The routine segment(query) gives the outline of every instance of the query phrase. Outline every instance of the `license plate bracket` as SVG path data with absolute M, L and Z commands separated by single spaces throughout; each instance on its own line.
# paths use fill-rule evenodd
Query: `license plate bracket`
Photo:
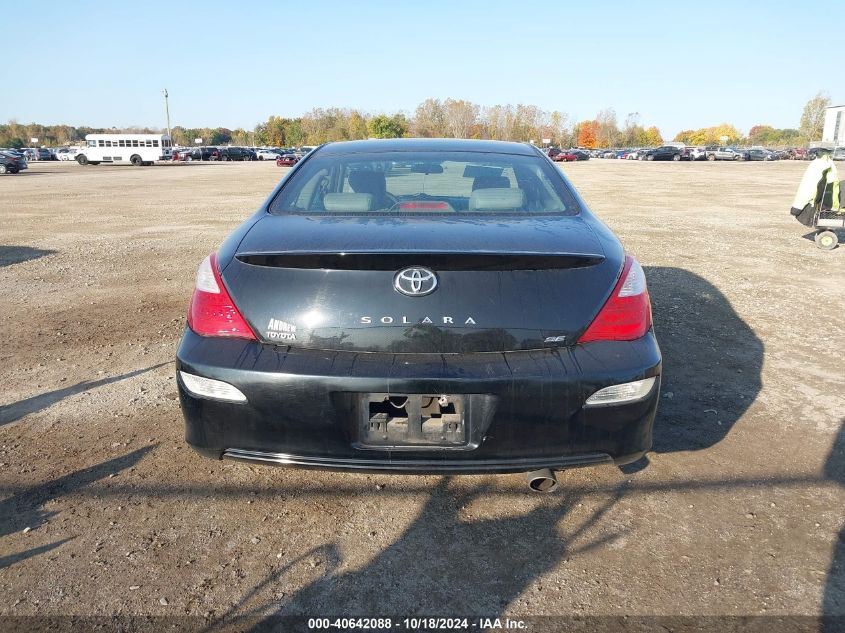
M 361 395 L 359 403 L 358 446 L 362 448 L 381 449 L 430 449 L 467 448 L 470 436 L 463 395 L 367 393 Z

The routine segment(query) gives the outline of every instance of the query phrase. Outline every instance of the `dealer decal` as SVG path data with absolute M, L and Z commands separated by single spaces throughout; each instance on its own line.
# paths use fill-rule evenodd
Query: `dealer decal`
M 286 340 L 291 341 L 296 340 L 296 325 L 287 322 L 282 320 L 271 318 L 268 323 L 266 335 L 267 338 L 273 340 Z

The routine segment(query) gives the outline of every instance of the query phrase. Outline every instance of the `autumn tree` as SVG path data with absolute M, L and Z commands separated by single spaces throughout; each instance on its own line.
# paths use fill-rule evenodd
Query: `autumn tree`
M 347 129 L 347 138 L 353 140 L 366 139 L 368 135 L 367 121 L 364 115 L 355 109 L 349 115 L 346 123 Z
M 546 115 L 539 107 L 531 105 L 518 104 L 514 112 L 514 119 L 511 140 L 523 141 L 534 140 L 539 140 L 541 134 L 540 129 L 545 126 L 546 120 Z
M 824 122 L 825 112 L 830 103 L 830 95 L 820 91 L 805 104 L 800 121 L 799 129 L 802 137 L 808 142 L 821 140 L 822 133 Z
M 572 141 L 571 132 L 568 125 L 569 121 L 569 116 L 566 112 L 554 111 L 550 114 L 549 123 L 552 130 L 551 138 L 562 148 L 572 145 Z
M 485 109 L 484 114 L 485 125 L 488 138 L 496 140 L 512 140 L 514 137 L 514 129 L 516 122 L 515 108 L 511 105 L 496 105 Z
M 456 138 L 469 138 L 472 127 L 477 121 L 481 107 L 471 102 L 462 100 L 456 100 L 449 98 L 443 103 L 444 119 L 449 136 Z
M 595 134 L 596 136 L 596 143 L 601 147 L 613 147 L 617 145 L 619 138 L 619 132 L 615 110 L 610 107 L 599 112 L 595 120 L 596 124 Z
M 231 132 L 230 142 L 235 145 L 245 145 L 249 144 L 249 139 L 250 133 L 242 128 L 237 128 Z M 207 145 L 215 145 L 220 143 L 213 142 L 211 138 L 205 141 L 206 137 L 202 137 Z
M 620 129 L 620 143 L 624 146 L 632 147 L 639 145 L 639 139 L 640 135 L 644 136 L 644 131 L 640 125 L 640 114 L 637 112 L 630 112 L 626 117 L 621 131 Z
M 578 130 L 577 143 L 579 147 L 593 148 L 597 148 L 597 133 L 598 125 L 597 121 L 593 120 L 591 121 L 583 121 L 578 124 Z
M 232 139 L 232 131 L 227 128 L 219 127 L 210 130 L 208 136 L 210 139 L 212 144 L 217 144 L 230 143 Z
M 415 112 L 412 125 L 412 130 L 416 136 L 434 138 L 446 136 L 446 128 L 444 107 L 440 100 L 429 98 L 418 105 Z
M 315 145 L 331 141 L 346 140 L 344 121 L 345 115 L 339 108 L 316 108 L 302 115 L 302 125 L 307 137 L 308 142 Z
M 771 147 L 780 146 L 794 145 L 800 142 L 801 136 L 799 130 L 787 128 L 781 129 L 774 128 L 768 125 L 755 125 L 749 130 L 748 137 L 748 143 L 751 145 L 759 145 Z
M 645 141 L 643 144 L 647 146 L 658 146 L 663 145 L 664 141 L 662 136 L 659 130 L 656 126 L 651 126 L 645 130 Z
M 739 143 L 743 138 L 742 134 L 732 125 L 725 123 L 716 126 L 684 131 L 677 134 L 674 140 L 690 145 L 718 145 L 726 143 L 727 145 Z M 722 137 L 726 137 L 726 141 L 721 141 Z
M 500 131 L 502 118 L 503 106 L 499 105 L 489 106 L 483 109 L 482 118 L 485 128 L 485 133 L 487 138 L 495 140 L 500 140 L 503 138 Z
M 404 136 L 407 130 L 407 123 L 404 116 L 397 114 L 391 117 L 384 115 L 379 115 L 374 117 L 369 120 L 367 125 L 370 136 L 376 138 L 396 138 Z
M 268 145 L 278 147 L 288 147 L 301 144 L 304 140 L 304 136 L 301 129 L 301 119 L 292 119 L 274 116 L 271 116 L 266 123 L 266 139 L 264 142 Z
M 625 120 L 623 129 L 619 132 L 619 139 L 620 145 L 627 147 L 639 147 L 647 145 L 646 130 L 640 124 L 640 114 L 637 112 L 632 112 L 627 115 Z

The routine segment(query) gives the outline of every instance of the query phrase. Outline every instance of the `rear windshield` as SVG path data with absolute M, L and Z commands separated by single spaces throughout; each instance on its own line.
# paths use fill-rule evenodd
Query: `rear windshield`
M 399 152 L 334 154 L 317 152 L 291 175 L 270 205 L 270 213 L 345 214 L 471 213 L 498 214 L 577 214 L 579 208 L 561 175 L 543 156 L 465 152 Z

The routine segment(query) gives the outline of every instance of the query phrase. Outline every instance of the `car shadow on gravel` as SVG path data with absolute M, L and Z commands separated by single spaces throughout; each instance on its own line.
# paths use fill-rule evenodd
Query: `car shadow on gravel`
M 45 545 L 32 548 L 19 553 L 0 557 L 0 569 L 10 566 L 22 561 L 42 554 L 57 548 L 69 541 L 73 540 L 74 537 L 70 537 Z
M 57 513 L 44 510 L 43 506 L 54 499 L 73 494 L 92 483 L 118 473 L 137 464 L 154 446 L 150 445 L 138 449 L 127 454 L 19 491 L 0 502 L 0 538 L 28 529 L 28 538 L 38 537 L 38 528 Z M 54 549 L 74 537 L 70 537 L 50 544 L 37 546 L 19 553 L 3 556 L 0 560 L 0 569 L 25 559 Z
M 625 534 L 599 528 L 600 538 L 584 543 L 583 532 L 600 524 L 603 516 L 626 494 L 666 489 L 666 484 L 642 487 L 632 482 L 612 489 L 611 496 L 585 519 L 571 512 L 589 492 L 570 489 L 566 497 L 544 499 L 531 511 L 502 518 L 463 521 L 460 511 L 471 501 L 494 492 L 483 487 L 463 495 L 450 493 L 448 476 L 436 486 L 420 514 L 400 537 L 384 548 L 363 568 L 340 572 L 341 556 L 336 544 L 327 544 L 303 557 L 317 557 L 325 564 L 321 576 L 276 606 L 258 598 L 275 584 L 282 586 L 295 560 L 260 582 L 216 622 L 221 625 L 234 616 L 255 632 L 269 630 L 279 625 L 278 616 L 323 614 L 370 615 L 375 613 L 442 614 L 445 604 L 452 613 L 502 613 L 526 588 L 570 557 L 613 542 Z M 763 342 L 735 311 L 728 300 L 711 282 L 689 271 L 672 267 L 646 268 L 654 309 L 655 327 L 664 357 L 663 395 L 655 425 L 654 450 L 663 453 L 709 449 L 724 439 L 759 394 L 764 353 Z M 709 482 L 686 482 L 690 489 L 753 486 L 754 482 L 716 480 Z M 624 471 L 633 473 L 649 464 L 644 459 Z
M 132 371 L 124 374 L 96 380 L 81 382 L 71 386 L 37 395 L 11 404 L 0 406 L 0 426 L 14 422 L 25 416 L 45 409 L 57 403 L 66 398 L 98 387 L 128 379 L 156 369 L 170 363 L 160 363 L 149 367 Z
M 842 626 L 845 622 L 842 618 L 845 614 L 845 525 L 841 525 L 835 545 L 823 595 L 822 612 L 825 616 L 840 616 L 835 620 L 825 621 L 823 629 L 825 633 L 842 632 Z M 845 418 L 843 418 L 836 438 L 827 459 L 824 469 L 825 478 L 845 488 Z
M 345 616 L 369 616 L 380 613 L 427 615 L 442 613 L 445 608 L 454 613 L 499 614 L 535 581 L 566 559 L 612 543 L 624 537 L 625 529 L 603 530 L 598 538 L 585 540 L 584 535 L 598 524 L 609 510 L 626 495 L 627 483 L 618 487 L 584 517 L 581 494 L 540 498 L 530 512 L 500 518 L 478 519 L 463 516 L 467 505 L 496 492 L 488 485 L 465 492 L 450 490 L 451 477 L 442 477 L 416 518 L 400 537 L 381 550 L 364 567 L 341 572 L 342 558 L 336 543 L 321 546 L 290 562 L 257 584 L 205 630 L 226 629 L 236 619 L 239 630 L 252 632 L 280 630 L 278 617 L 341 614 Z M 283 586 L 290 569 L 309 560 L 320 565 L 321 576 L 280 603 L 266 603 L 266 590 L 277 584 Z
M 55 253 L 55 250 L 34 248 L 25 246 L 0 245 L 0 267 L 8 266 L 40 258 Z
M 697 274 L 676 267 L 645 267 L 653 306 L 654 326 L 663 356 L 663 378 L 660 401 L 654 429 L 654 452 L 665 453 L 708 449 L 726 437 L 760 392 L 764 350 L 763 342 L 735 311 L 726 297 L 711 283 Z M 648 466 L 646 457 L 621 469 L 628 474 Z

